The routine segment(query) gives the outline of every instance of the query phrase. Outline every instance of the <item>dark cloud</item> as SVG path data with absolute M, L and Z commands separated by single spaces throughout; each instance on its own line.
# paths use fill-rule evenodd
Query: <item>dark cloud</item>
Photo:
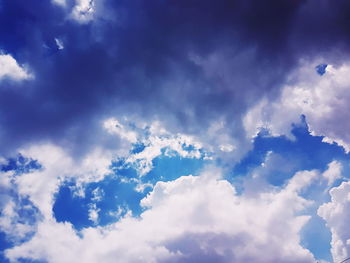
M 243 246 L 249 243 L 249 238 L 247 234 L 243 233 L 237 237 L 233 237 L 223 233 L 218 234 L 212 233 L 205 233 L 201 234 L 195 233 L 187 233 L 177 239 L 172 241 L 164 246 L 171 252 L 181 254 L 181 256 L 176 257 L 169 259 L 163 261 L 163 263 L 175 263 L 198 262 L 202 262 L 209 263 L 218 262 L 222 263 L 229 262 L 237 262 L 237 258 L 232 251 L 232 249 L 238 246 Z M 217 247 L 222 248 L 221 251 L 217 251 Z
M 255 251 L 247 255 L 244 251 L 246 246 L 254 246 L 255 238 L 244 232 L 238 233 L 234 236 L 223 233 L 218 233 L 208 232 L 206 233 L 185 233 L 179 238 L 167 243 L 165 246 L 168 250 L 179 255 L 178 257 L 175 257 L 161 261 L 163 263 L 188 263 L 192 262 L 215 263 L 225 263 L 248 262 L 272 262 L 270 261 L 289 263 L 294 263 L 307 262 L 307 259 L 302 255 L 290 257 L 283 257 L 282 249 L 274 248 L 271 254 L 270 249 L 277 245 L 271 243 L 267 245 L 260 244 L 255 249 Z M 261 253 L 261 251 L 265 251 L 265 253 Z
M 34 0 L 29 3 L 23 0 L 2 0 L 0 6 L 0 49 L 13 55 L 19 63 L 27 63 L 36 79 L 18 83 L 6 81 L 0 82 L 0 147 L 4 153 L 26 143 L 41 140 L 51 140 L 62 143 L 76 152 L 84 152 L 85 147 L 94 143 L 100 131 L 98 127 L 102 117 L 114 114 L 135 114 L 149 118 L 156 115 L 175 129 L 191 132 L 197 132 L 208 125 L 208 121 L 222 116 L 232 123 L 232 133 L 240 137 L 242 133 L 240 117 L 248 107 L 264 94 L 273 95 L 278 93 L 280 84 L 299 59 L 329 52 L 334 47 L 340 47 L 343 52 L 348 51 L 349 5 L 346 1 L 324 1 L 279 0 L 257 1 L 253 0 L 227 1 L 190 0 L 182 1 L 130 1 L 124 0 L 118 1 L 106 0 L 97 2 L 97 11 L 94 21 L 83 24 L 66 17 L 74 2 L 69 0 L 66 10 L 48 1 Z M 58 51 L 54 38 L 61 39 L 65 48 Z M 110 140 L 103 142 L 109 144 Z

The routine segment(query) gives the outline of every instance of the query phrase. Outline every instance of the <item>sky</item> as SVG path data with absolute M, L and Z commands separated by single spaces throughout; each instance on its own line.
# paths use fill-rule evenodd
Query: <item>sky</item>
M 79 261 L 86 263 L 244 263 L 338 263 L 350 257 L 350 229 L 348 225 L 350 214 L 350 35 L 350 3 L 346 0 L 152 0 L 0 0 L 0 263 L 69 263 Z

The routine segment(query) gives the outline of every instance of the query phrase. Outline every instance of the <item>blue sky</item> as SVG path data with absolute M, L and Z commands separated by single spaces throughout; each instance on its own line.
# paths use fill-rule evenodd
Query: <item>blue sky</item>
M 350 232 L 348 226 L 350 211 L 350 133 L 349 83 L 350 67 L 349 40 L 349 4 L 345 1 L 285 0 L 188 1 L 38 0 L 0 0 L 0 261 L 6 263 L 24 262 L 69 263 L 79 258 L 84 263 L 100 262 L 145 263 L 227 262 L 336 263 L 350 257 Z

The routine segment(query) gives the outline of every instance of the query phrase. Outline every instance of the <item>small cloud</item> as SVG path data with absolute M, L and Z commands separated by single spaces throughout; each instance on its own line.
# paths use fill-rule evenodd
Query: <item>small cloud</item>
M 131 143 L 136 143 L 138 139 L 138 134 L 134 131 L 129 129 L 120 123 L 117 119 L 113 118 L 112 118 L 105 120 L 103 124 L 104 128 L 111 134 L 115 134 L 119 136 L 119 137 L 128 141 Z
M 99 218 L 99 214 L 100 210 L 101 209 L 97 208 L 96 204 L 92 204 L 91 206 L 90 204 L 89 211 L 89 220 L 93 222 L 94 224 L 98 224 Z
M 92 200 L 96 202 L 98 202 L 102 200 L 104 196 L 104 191 L 101 189 L 97 187 L 97 188 L 92 191 Z
M 57 46 L 58 51 L 59 50 L 63 50 L 64 48 L 64 46 L 62 40 L 61 40 L 57 38 L 55 38 L 55 42 Z
M 77 3 L 73 9 L 71 15 L 71 17 L 81 23 L 86 23 L 92 20 L 94 16 L 95 10 L 95 4 L 94 0 L 77 0 L 76 3 Z
M 60 6 L 65 7 L 66 5 L 66 0 L 52 0 L 52 3 Z
M 342 177 L 342 172 L 343 168 L 341 163 L 337 161 L 332 161 L 332 162 L 328 164 L 328 169 L 321 175 L 328 181 L 328 185 L 333 185 L 334 182 Z
M 229 144 L 222 144 L 224 145 L 220 145 L 220 150 L 224 152 L 232 152 L 235 148 L 233 145 Z
M 29 73 L 28 72 L 26 68 L 18 64 L 17 62 L 11 55 L 7 54 L 2 54 L 0 51 L 0 81 L 7 78 L 15 81 L 19 81 L 32 78 L 33 76 Z

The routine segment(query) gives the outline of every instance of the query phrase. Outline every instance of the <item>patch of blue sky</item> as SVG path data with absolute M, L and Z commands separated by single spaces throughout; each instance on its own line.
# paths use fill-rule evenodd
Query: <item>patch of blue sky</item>
M 233 169 L 230 180 L 247 175 L 262 164 L 267 156 L 271 152 L 280 156 L 282 162 L 270 169 L 268 174 L 266 174 L 268 182 L 276 186 L 281 186 L 298 171 L 303 170 L 311 170 L 316 169 L 323 171 L 327 169 L 327 166 L 331 161 L 336 160 L 342 163 L 344 167 L 344 171 L 349 170 L 349 164 L 350 157 L 340 145 L 323 142 L 323 136 L 314 136 L 310 134 L 305 118 L 303 116 L 300 123 L 293 125 L 292 133 L 296 139 L 292 140 L 284 136 L 274 137 L 270 136 L 269 132 L 265 130 L 259 133 L 255 139 L 253 144 L 253 148 Z
M 320 64 L 316 66 L 315 69 L 317 73 L 321 76 L 325 74 L 326 73 L 326 69 L 328 65 L 326 64 Z
M 88 186 L 88 190 L 90 194 L 96 189 L 100 189 L 102 193 L 101 199 L 97 203 L 97 208 L 100 209 L 99 216 L 99 225 L 105 225 L 114 222 L 129 211 L 131 212 L 133 216 L 137 216 L 141 214 L 142 210 L 140 203 L 141 199 L 145 196 L 145 193 L 142 193 L 136 190 L 137 183 L 133 181 L 127 181 L 125 182 L 121 180 L 116 176 L 110 176 L 101 182 L 97 183 L 93 183 Z M 93 199 L 93 196 L 89 197 Z
M 53 206 L 53 212 L 55 217 L 58 222 L 69 222 L 73 224 L 77 230 L 79 229 L 93 225 L 89 218 L 89 209 L 88 205 L 90 200 L 85 199 L 87 198 L 77 196 L 75 192 L 75 183 L 69 182 L 61 186 L 56 196 L 56 200 Z
M 4 253 L 5 249 L 7 249 L 13 247 L 13 242 L 9 241 L 5 233 L 4 232 L 0 232 L 0 262 L 6 263 L 10 263 L 10 261 L 5 257 Z
M 6 172 L 11 171 L 15 171 L 17 175 L 18 174 L 27 173 L 41 168 L 41 166 L 37 161 L 30 158 L 25 157 L 20 154 L 19 154 L 15 157 L 8 158 L 4 164 L 0 164 L 0 171 Z
M 2 194 L 5 199 L 10 198 L 15 204 L 15 210 L 19 218 L 16 223 L 20 223 L 26 225 L 31 225 L 35 224 L 39 216 L 39 212 L 37 208 L 32 204 L 28 198 L 18 195 L 15 185 L 14 186 L 12 182 L 12 187 L 8 189 L 0 189 L 0 198 Z M 28 173 L 42 167 L 37 161 L 30 158 L 25 157 L 19 154 L 15 157 L 7 158 L 0 166 L 0 171 L 5 172 L 9 172 L 13 171 L 14 175 L 19 175 L 24 173 Z M 14 240 L 4 232 L 0 232 L 0 261 L 5 263 L 10 262 L 5 258 L 4 254 L 4 250 L 13 246 L 14 244 Z M 28 240 L 32 237 L 33 233 L 29 233 L 21 239 L 16 238 L 16 244 L 24 242 Z M 0 210 L 0 216 L 4 213 Z
M 204 165 L 210 162 L 206 160 L 193 158 L 185 158 L 178 155 L 172 156 L 161 155 L 153 160 L 153 164 L 154 168 L 147 174 L 141 178 L 143 183 L 149 183 L 153 185 L 159 181 L 171 181 L 176 179 L 182 176 L 190 175 L 190 174 L 195 176 L 199 174 Z
M 38 209 L 32 204 L 28 198 L 23 197 L 19 197 L 16 193 L 12 192 L 7 194 L 11 197 L 13 202 L 15 202 L 15 212 L 17 216 L 13 224 L 21 224 L 29 226 L 34 226 L 40 217 L 41 216 Z M 29 232 L 20 238 L 15 236 L 10 235 L 0 230 L 0 251 L 3 251 L 4 248 L 8 248 L 13 246 L 14 242 L 18 244 L 25 242 L 31 239 L 35 232 Z M 3 216 L 3 212 L 0 210 L 0 216 Z M 1 260 L 1 255 L 0 258 Z
M 198 175 L 200 171 L 208 161 L 202 159 L 190 158 L 184 158 L 175 153 L 167 153 L 167 155 L 164 150 L 162 155 L 157 157 L 152 161 L 153 165 L 153 169 L 145 175 L 140 176 L 137 171 L 132 165 L 125 163 L 125 159 L 122 158 L 114 161 L 111 166 L 114 174 L 108 176 L 101 181 L 90 183 L 84 186 L 84 195 L 80 196 L 76 194 L 76 184 L 73 182 L 67 182 L 61 186 L 57 194 L 53 208 L 54 215 L 58 222 L 70 222 L 78 230 L 86 227 L 95 226 L 96 224 L 93 220 L 89 219 L 89 211 L 93 205 L 98 213 L 98 221 L 97 225 L 106 225 L 116 221 L 127 212 L 131 212 L 133 216 L 139 216 L 144 209 L 140 206 L 140 201 L 151 191 L 153 186 L 159 181 L 170 181 L 189 174 Z M 149 185 L 143 191 L 137 190 L 137 188 L 140 184 Z M 96 198 L 96 192 L 99 192 L 99 198 Z
M 29 199 L 23 196 L 19 196 L 17 192 L 16 186 L 11 181 L 12 187 L 8 189 L 3 189 L 1 194 L 5 194 L 11 197 L 14 202 L 16 203 L 17 211 L 16 211 L 21 219 L 22 223 L 32 224 L 35 223 L 39 210 L 31 203 Z M 23 156 L 19 154 L 17 157 L 7 159 L 5 163 L 0 166 L 0 171 L 4 172 L 8 172 L 13 171 L 14 175 L 18 175 L 31 172 L 41 168 L 41 165 L 35 160 L 30 159 Z M 0 210 L 0 214 L 2 213 Z
M 330 197 L 326 190 L 333 186 L 327 186 L 327 182 L 325 181 L 319 181 L 313 184 L 299 194 L 304 197 L 308 200 L 312 200 L 316 201 L 303 213 L 312 216 L 308 222 L 303 228 L 301 232 L 301 244 L 306 248 L 310 250 L 317 259 L 321 259 L 327 261 L 332 262 L 330 248 L 331 250 L 331 233 L 325 222 L 322 218 L 317 215 L 317 211 L 319 207 L 319 205 L 330 201 Z M 337 186 L 341 184 L 344 179 L 337 179 L 333 185 Z
M 38 218 L 40 217 L 39 211 L 28 198 L 24 197 L 19 197 L 17 194 L 14 199 L 18 208 L 17 209 L 17 213 L 19 217 L 18 223 L 22 223 L 28 225 L 32 225 L 36 223 Z
M 308 200 L 314 200 L 315 202 L 305 210 L 302 214 L 311 215 L 311 218 L 303 228 L 300 235 L 301 237 L 301 245 L 306 248 L 309 249 L 318 260 L 322 259 L 323 260 L 331 262 L 331 251 L 330 253 L 331 245 L 331 233 L 325 222 L 322 218 L 317 215 L 317 211 L 320 205 L 329 201 L 330 201 L 330 195 L 324 190 L 328 188 L 326 180 L 322 181 L 318 181 L 299 194 Z M 339 180 L 333 184 L 338 185 L 341 180 Z
M 48 263 L 48 261 L 40 260 L 35 260 L 27 258 L 21 258 L 17 260 L 16 263 Z
M 191 145 L 183 144 L 182 145 L 183 150 L 191 152 L 189 151 L 193 151 L 196 150 L 195 146 L 190 144 Z
M 91 183 L 85 186 L 83 196 L 75 194 L 77 190 L 74 182 L 67 183 L 60 187 L 60 189 L 56 196 L 56 200 L 53 207 L 53 211 L 56 219 L 59 222 L 70 222 L 78 230 L 87 227 L 98 225 L 106 225 L 116 221 L 127 212 L 130 211 L 135 216 L 141 213 L 140 201 L 144 196 L 142 193 L 135 191 L 136 183 L 128 182 L 124 182 L 116 176 L 108 176 L 102 181 Z M 89 218 L 89 212 L 93 204 L 98 211 L 98 222 L 95 222 Z M 96 193 L 98 190 L 100 197 L 96 198 Z
M 339 161 L 343 166 L 343 176 L 348 175 L 350 157 L 340 145 L 323 142 L 323 136 L 314 136 L 310 134 L 309 129 L 304 116 L 302 116 L 300 123 L 293 125 L 292 130 L 295 139 L 292 140 L 284 136 L 273 137 L 265 130 L 259 133 L 254 142 L 253 148 L 240 163 L 235 166 L 229 179 L 237 186 L 239 191 L 244 191 L 241 184 L 243 178 L 257 169 L 264 163 L 267 156 L 272 153 L 279 158 L 277 163 L 270 166 L 267 172 L 263 174 L 269 183 L 276 186 L 283 186 L 297 171 L 318 169 L 321 173 L 328 168 L 328 164 L 334 160 Z M 321 259 L 331 261 L 330 246 L 331 234 L 324 221 L 317 214 L 318 205 L 328 201 L 330 197 L 324 190 L 327 189 L 327 182 L 314 184 L 300 194 L 307 199 L 316 201 L 314 205 L 305 212 L 313 215 L 309 222 L 304 227 L 301 234 L 302 238 L 302 245 L 313 253 L 317 259 Z M 339 179 L 334 182 L 334 185 L 338 185 L 345 179 Z
M 131 154 L 136 154 L 142 152 L 146 147 L 143 143 L 139 142 L 134 144 L 133 143 L 133 147 L 131 151 L 130 150 Z
M 114 160 L 112 160 L 110 167 L 110 168 L 114 173 L 118 173 L 125 176 L 132 177 L 137 177 L 137 171 L 130 165 L 131 164 L 126 162 L 127 160 L 127 158 L 121 157 L 123 158 L 118 158 Z
M 331 248 L 331 233 L 325 222 L 321 217 L 317 216 L 317 208 L 315 207 L 312 212 L 312 216 L 306 225 L 302 229 L 300 234 L 301 238 L 301 245 L 311 251 L 315 258 L 319 260 L 324 260 L 332 263 L 331 257 L 332 258 L 330 250 Z
M 204 160 L 204 158 L 207 154 L 204 150 L 195 148 L 195 146 L 191 145 L 183 144 L 181 148 L 185 151 L 190 152 L 197 150 L 199 151 L 201 158 L 184 157 L 167 147 L 161 149 L 161 154 L 152 160 L 152 170 L 144 175 L 140 175 L 137 170 L 138 166 L 138 160 L 133 163 L 127 162 L 126 158 L 121 158 L 112 162 L 111 168 L 116 175 L 124 177 L 127 180 L 133 179 L 137 180 L 141 183 L 154 185 L 158 181 L 167 181 L 174 180 L 184 175 L 197 175 L 200 169 L 206 164 L 210 162 L 209 160 Z M 143 151 L 147 147 L 142 143 L 133 144 L 133 148 L 130 152 L 130 154 L 137 154 Z

